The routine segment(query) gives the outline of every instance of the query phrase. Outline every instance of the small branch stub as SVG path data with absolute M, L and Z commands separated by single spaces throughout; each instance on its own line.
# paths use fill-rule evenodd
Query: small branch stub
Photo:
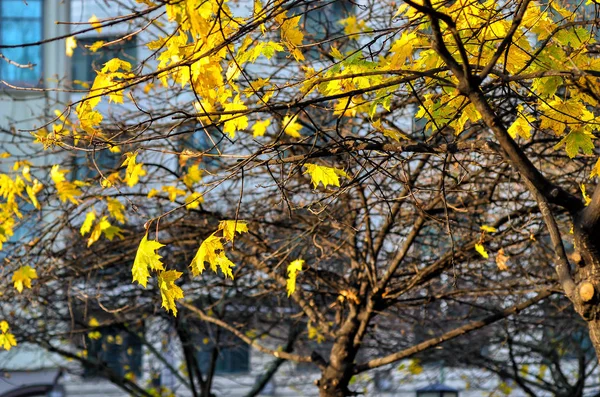
M 584 282 L 580 285 L 579 290 L 580 296 L 583 301 L 587 302 L 591 301 L 594 296 L 595 293 L 593 284 L 589 282 Z

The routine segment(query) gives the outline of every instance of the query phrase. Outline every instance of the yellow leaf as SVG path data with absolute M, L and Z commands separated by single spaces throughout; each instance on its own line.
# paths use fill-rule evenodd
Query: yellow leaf
M 301 61 L 305 59 L 301 52 L 297 47 L 303 43 L 304 34 L 299 30 L 298 25 L 302 16 L 300 15 L 294 17 L 286 19 L 281 25 L 281 37 L 282 41 L 288 48 L 296 60 L 297 61 Z
M 105 42 L 101 40 L 99 41 L 95 41 L 92 45 L 86 46 L 91 52 L 96 52 L 103 46 Z
M 422 373 L 423 372 L 423 368 L 420 364 L 420 361 L 417 359 L 412 359 L 410 362 L 408 369 L 409 373 L 411 373 L 413 375 L 418 375 Z
M 114 219 L 123 224 L 126 220 L 125 215 L 125 207 L 118 199 L 114 198 L 107 197 L 107 207 L 110 214 Z
M 102 69 L 101 70 L 102 73 L 112 73 L 116 72 L 120 69 L 121 69 L 128 72 L 131 71 L 131 63 L 128 62 L 117 58 L 113 58 L 104 64 Z
M 113 225 L 108 221 L 107 216 L 104 216 L 94 227 L 91 232 L 90 236 L 88 239 L 87 246 L 89 247 L 99 239 L 102 233 L 111 241 L 115 236 L 123 237 L 121 233 L 121 229 Z
M 201 181 L 203 172 L 201 168 L 200 170 L 198 163 L 189 167 L 186 174 L 183 178 L 184 183 L 188 189 L 192 189 L 193 186 Z
M 315 189 L 321 182 L 325 188 L 329 185 L 340 186 L 339 176 L 348 178 L 348 175 L 342 170 L 334 168 L 324 166 L 320 166 L 315 164 L 305 163 L 304 165 L 307 169 L 303 174 L 309 174 L 312 180 L 313 185 Z
M 510 257 L 506 256 L 502 248 L 498 251 L 496 258 L 496 262 L 497 266 L 500 271 L 507 271 L 508 269 L 507 262 L 509 258 Z
M 302 125 L 296 122 L 298 116 L 297 115 L 292 117 L 288 116 L 285 116 L 282 122 L 282 125 L 286 134 L 294 138 L 301 138 L 301 136 L 300 132 L 303 128 Z
M 77 47 L 77 42 L 75 38 L 76 37 L 71 36 L 66 39 L 65 44 L 65 52 L 68 57 L 72 57 L 74 49 Z
M 185 198 L 186 209 L 193 209 L 198 208 L 200 204 L 204 202 L 204 200 L 202 194 L 197 192 L 193 192 Z
M 489 258 L 489 256 L 487 252 L 482 244 L 475 244 L 475 250 L 484 258 Z
M 43 186 L 37 179 L 35 179 L 32 186 L 27 186 L 26 189 L 27 194 L 31 202 L 34 206 L 38 211 L 41 207 L 38 200 L 37 199 L 36 195 L 42 190 Z
M 592 178 L 595 176 L 600 176 L 600 157 L 595 164 L 590 174 L 590 178 Z
M 385 127 L 381 125 L 381 120 L 377 120 L 373 122 L 372 121 L 372 126 L 378 131 L 382 133 L 383 133 L 383 135 L 392 139 L 398 142 L 402 139 L 408 139 L 408 137 L 404 134 L 399 131 L 386 128 Z
M 265 133 L 267 128 L 271 123 L 271 119 L 267 119 L 263 121 L 257 121 L 252 127 L 253 132 L 253 136 L 256 137 L 263 136 Z
M 233 274 L 231 269 L 236 266 L 235 265 L 230 259 L 226 257 L 224 253 L 220 253 L 217 257 L 215 261 L 216 264 L 225 276 L 230 278 L 233 279 Z
M 510 127 L 509 126 L 508 132 L 513 139 L 519 136 L 525 139 L 529 139 L 531 136 L 532 124 L 536 119 L 531 115 L 526 115 L 520 114 Z
M 133 281 L 136 281 L 145 288 L 147 284 L 148 279 L 150 276 L 148 268 L 159 271 L 164 269 L 161 259 L 162 257 L 155 251 L 164 246 L 164 245 L 155 240 L 148 240 L 148 236 L 147 232 L 141 241 L 137 251 L 132 270 Z
M 226 241 L 233 241 L 235 236 L 236 232 L 241 234 L 242 233 L 248 232 L 247 222 L 238 220 L 225 220 L 219 222 L 218 230 L 222 230 L 223 236 Z
M 162 307 L 166 309 L 166 312 L 171 311 L 175 317 L 177 312 L 175 301 L 184 298 L 183 290 L 174 283 L 183 273 L 173 270 L 160 272 L 158 276 L 158 286 L 159 284 L 162 300 Z
M 125 181 L 128 186 L 132 187 L 136 185 L 139 181 L 140 176 L 146 175 L 146 172 L 143 168 L 143 163 L 136 163 L 137 153 L 126 153 L 127 158 L 122 164 L 121 166 L 127 166 L 125 176 Z
M 587 206 L 591 203 L 592 199 L 587 195 L 585 186 L 582 182 L 580 186 L 580 187 L 584 201 L 584 205 Z
M 223 132 L 228 134 L 231 138 L 231 139 L 235 138 L 236 131 L 243 130 L 248 127 L 248 120 L 247 116 L 239 114 L 247 110 L 247 106 L 243 102 L 238 94 L 233 100 L 233 101 L 224 105 L 224 111 L 227 112 L 234 112 L 234 113 L 221 116 L 220 121 L 224 122 Z
M 79 204 L 75 197 L 80 195 L 83 193 L 76 187 L 78 186 L 74 183 L 66 181 L 65 175 L 70 171 L 66 170 L 60 170 L 59 165 L 54 165 L 51 170 L 51 177 L 55 184 L 60 199 L 63 203 L 67 200 L 71 201 L 74 204 Z
M 211 269 L 216 272 L 216 260 L 220 252 L 224 251 L 224 248 L 220 238 L 213 233 L 208 238 L 203 241 L 198 250 L 190 265 L 192 269 L 192 273 L 195 277 L 204 271 L 205 267 L 204 263 L 207 262 L 211 265 Z
M 296 282 L 297 274 L 302 271 L 302 266 L 304 265 L 305 261 L 301 259 L 296 259 L 289 264 L 287 268 L 287 281 L 286 285 L 287 293 L 288 297 L 294 293 L 296 289 Z
M 82 236 L 90 232 L 94 221 L 96 219 L 96 215 L 95 212 L 91 211 L 86 214 L 86 217 L 80 229 L 80 232 Z
M 0 334 L 0 346 L 4 349 L 8 351 L 9 350 L 13 347 L 17 345 L 16 339 L 12 333 L 4 333 Z
M 485 232 L 492 233 L 497 232 L 497 229 L 494 227 L 486 225 L 482 225 L 480 228 L 481 230 Z
M 27 265 L 21 267 L 13 273 L 12 280 L 14 284 L 15 289 L 20 293 L 23 291 L 24 287 L 31 288 L 31 279 L 38 279 L 37 273 L 35 269 Z
M 102 334 L 97 330 L 88 333 L 88 337 L 91 339 L 95 340 L 99 340 L 102 336 Z M 100 325 L 98 321 L 95 317 L 91 317 L 88 323 L 89 327 L 95 328 L 99 326 Z
M 89 19 L 88 21 L 95 30 L 99 33 L 103 32 L 102 31 L 102 25 L 99 21 L 97 17 L 93 14 Z
M 148 198 L 152 198 L 157 195 L 160 191 L 154 188 L 153 188 L 148 192 L 147 197 Z
M 8 331 L 9 327 L 9 325 L 7 321 L 3 320 L 0 323 L 0 331 L 1 329 L 2 333 L 6 333 Z

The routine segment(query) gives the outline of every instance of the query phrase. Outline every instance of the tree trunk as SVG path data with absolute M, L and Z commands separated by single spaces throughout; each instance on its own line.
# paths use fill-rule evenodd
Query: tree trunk
M 322 370 L 322 375 L 318 384 L 320 397 L 343 397 L 355 394 L 348 389 L 349 383 L 353 375 L 354 365 L 354 361 L 358 349 L 354 344 L 354 337 L 356 336 L 359 326 L 357 312 L 349 314 L 348 318 L 339 330 L 330 354 L 329 361 Z

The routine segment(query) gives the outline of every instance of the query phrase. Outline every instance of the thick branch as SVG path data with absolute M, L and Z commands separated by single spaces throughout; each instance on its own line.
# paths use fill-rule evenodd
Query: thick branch
M 399 360 L 407 358 L 420 352 L 426 350 L 450 340 L 486 326 L 509 316 L 517 313 L 535 304 L 551 295 L 553 292 L 546 290 L 539 293 L 533 298 L 519 304 L 487 317 L 481 320 L 470 323 L 439 336 L 435 337 L 404 350 L 384 357 L 372 360 L 366 363 L 360 364 L 355 367 L 355 373 L 359 373 L 393 363 Z

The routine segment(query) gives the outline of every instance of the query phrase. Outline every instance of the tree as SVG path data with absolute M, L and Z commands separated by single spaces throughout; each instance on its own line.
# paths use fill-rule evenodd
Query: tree
M 600 65 L 595 54 L 597 19 L 590 11 L 596 4 L 575 6 L 531 2 L 406 1 L 399 7 L 370 1 L 357 6 L 345 1 L 256 1 L 248 9 L 223 2 L 194 0 L 165 2 L 140 0 L 128 15 L 93 20 L 66 39 L 68 52 L 81 33 L 126 22 L 151 53 L 137 65 L 115 57 L 102 65 L 84 98 L 68 104 L 34 134 L 38 144 L 62 157 L 49 168 L 18 157 L 12 173 L 2 174 L 2 242 L 10 246 L 8 257 L 16 288 L 24 289 L 50 276 L 63 283 L 72 276 L 57 277 L 56 261 L 61 269 L 75 269 L 74 261 L 95 267 L 126 259 L 132 266 L 133 290 L 154 285 L 166 310 L 174 315 L 183 309 L 205 322 L 222 327 L 255 348 L 285 360 L 314 363 L 320 370 L 319 390 L 322 396 L 347 396 L 353 375 L 393 363 L 522 311 L 553 294 L 556 281 L 588 326 L 597 353 L 600 349 L 596 268 L 600 266 L 599 224 L 600 188 L 589 197 L 585 189 L 600 172 L 594 149 Z M 276 309 L 292 304 L 308 330 L 299 338 L 329 341 L 328 354 L 280 352 L 265 346 L 228 320 L 210 315 L 198 302 L 197 280 L 206 280 L 206 267 L 226 278 L 223 285 Z M 44 213 L 29 242 L 8 243 L 26 202 Z M 67 152 L 92 169 L 91 177 L 69 179 L 65 164 Z M 425 321 L 430 338 L 414 339 L 427 313 L 453 321 Z M 90 250 L 65 244 L 78 228 Z M 98 157 L 121 151 L 124 157 L 114 166 L 106 166 Z M 197 230 L 185 235 L 187 213 L 207 215 L 191 226 Z M 96 42 L 89 49 L 96 52 L 115 43 Z M 322 15 L 338 15 L 340 24 L 333 24 Z M 203 147 L 189 146 L 195 137 L 203 142 Z M 574 247 L 570 265 L 565 246 Z M 130 240 L 141 241 L 136 252 Z M 550 248 L 554 260 L 545 260 Z

